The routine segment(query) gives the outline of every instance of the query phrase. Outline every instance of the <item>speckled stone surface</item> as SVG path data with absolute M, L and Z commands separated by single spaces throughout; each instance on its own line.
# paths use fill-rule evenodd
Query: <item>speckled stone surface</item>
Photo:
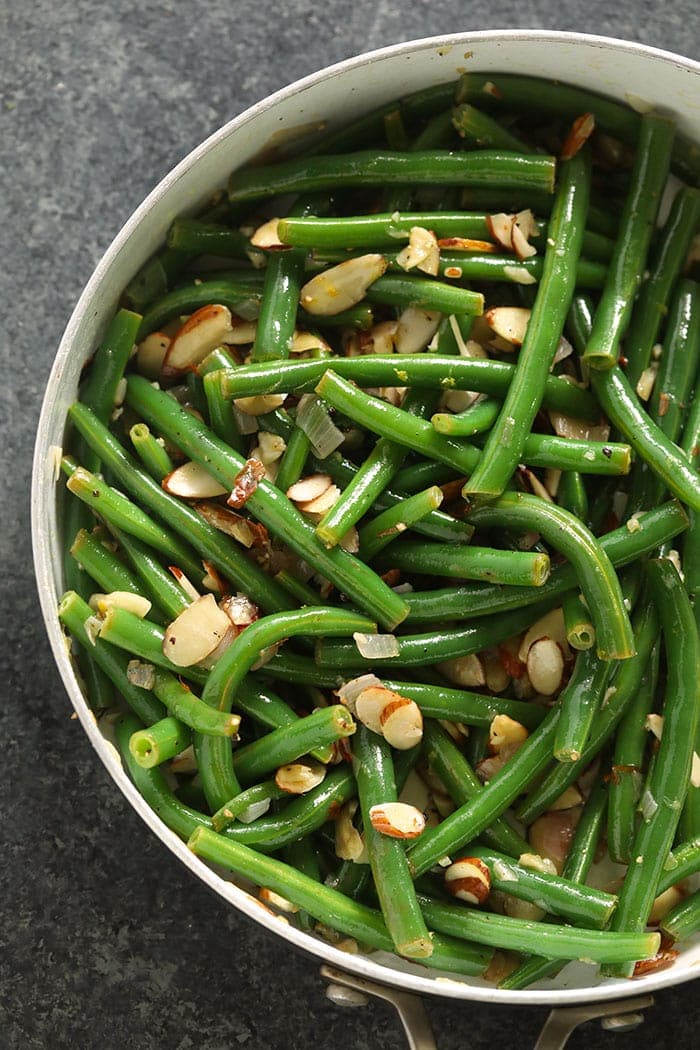
M 211 131 L 251 103 L 306 73 L 363 50 L 410 38 L 465 29 L 535 27 L 590 31 L 627 38 L 699 57 L 700 13 L 694 0 L 661 5 L 647 0 L 512 3 L 430 2 L 323 3 L 208 0 L 207 4 L 40 0 L 34 5 L 2 0 L 1 25 L 0 184 L 3 381 L 0 385 L 2 668 L 0 811 L 0 1048 L 203 1050 L 283 1048 L 312 1044 L 319 1050 L 393 1050 L 406 1044 L 391 1008 L 374 1002 L 363 1010 L 342 1011 L 326 1001 L 315 961 L 287 947 L 206 892 L 150 834 L 116 792 L 71 712 L 46 644 L 33 583 L 28 527 L 31 451 L 41 397 L 56 346 L 75 301 L 98 259 L 131 211 L 168 169 Z M 432 1000 L 427 1005 L 440 1050 L 533 1047 L 546 1009 L 497 1008 Z M 571 1047 L 697 1047 L 697 985 L 662 992 L 642 1029 L 615 1037 L 590 1024 L 573 1038 Z

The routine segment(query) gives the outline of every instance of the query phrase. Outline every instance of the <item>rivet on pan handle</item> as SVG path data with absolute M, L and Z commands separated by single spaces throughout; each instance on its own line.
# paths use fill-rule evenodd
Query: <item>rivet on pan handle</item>
M 389 1002 L 397 1010 L 407 1037 L 409 1050 L 437 1050 L 436 1045 L 422 1001 L 420 997 L 323 965 L 320 974 L 328 982 L 327 997 L 339 1006 L 361 1006 L 366 1004 L 368 995 Z M 601 1003 L 596 1003 L 573 1007 L 556 1008 L 551 1011 L 540 1034 L 534 1050 L 563 1050 L 576 1026 L 600 1018 L 605 1029 L 619 1032 L 634 1028 L 644 1020 L 641 1011 L 655 1003 L 652 995 Z
M 603 1019 L 602 1026 L 609 1030 L 622 1031 L 635 1027 L 643 1021 L 643 1015 L 639 1012 L 655 1003 L 652 995 L 601 1003 L 594 1003 L 573 1007 L 555 1008 L 550 1012 L 536 1044 L 534 1050 L 562 1050 L 575 1028 L 584 1023 L 599 1018 Z
M 321 968 L 321 976 L 328 982 L 327 995 L 335 1004 L 346 1006 L 363 1005 L 363 998 L 370 995 L 390 1003 L 396 1009 L 406 1034 L 409 1050 L 437 1050 L 426 1012 L 421 998 L 363 978 L 348 974 L 324 964 Z M 347 988 L 360 995 L 343 995 Z

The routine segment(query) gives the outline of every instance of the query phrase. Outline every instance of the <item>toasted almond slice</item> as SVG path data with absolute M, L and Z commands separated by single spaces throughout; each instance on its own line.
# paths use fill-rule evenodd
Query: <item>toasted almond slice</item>
M 279 218 L 271 218 L 256 229 L 250 238 L 251 242 L 255 247 L 267 249 L 283 248 L 284 244 L 280 241 L 278 229 Z
M 446 888 L 452 895 L 473 905 L 483 904 L 489 896 L 491 881 L 489 868 L 480 858 L 468 857 L 463 857 L 456 860 L 446 868 L 444 875 Z
M 497 245 L 489 241 L 473 239 L 455 236 L 438 239 L 438 247 L 456 251 L 487 253 L 494 253 L 498 250 Z
M 416 268 L 433 276 L 438 275 L 439 265 L 439 249 L 437 240 L 433 232 L 423 227 L 415 226 L 409 230 L 409 244 L 399 252 L 396 259 L 398 265 L 405 270 Z
M 494 717 L 489 728 L 489 748 L 492 753 L 499 754 L 505 747 L 520 746 L 529 736 L 528 730 L 520 723 L 506 715 L 500 714 Z
M 543 857 L 535 853 L 527 852 L 520 855 L 517 862 L 523 867 L 544 874 L 557 875 L 556 866 L 552 860 L 548 857 Z
M 540 694 L 546 696 L 551 696 L 558 692 L 562 684 L 564 665 L 564 661 L 561 649 L 555 640 L 548 638 L 541 638 L 534 642 L 528 651 L 527 660 L 528 675 L 535 690 Z
M 404 700 L 401 696 L 382 685 L 370 685 L 359 693 L 355 699 L 355 713 L 357 717 L 367 728 L 376 733 L 381 734 L 382 730 L 381 723 L 381 713 L 387 705 L 397 700 Z
M 565 141 L 560 154 L 560 160 L 567 160 L 573 157 L 583 146 L 592 133 L 595 127 L 595 117 L 593 113 L 588 112 L 581 115 L 574 120 L 569 133 Z
M 286 399 L 287 395 L 285 392 L 278 394 L 267 394 L 238 398 L 233 400 L 233 403 L 239 411 L 247 415 L 256 416 L 266 414 L 280 407 Z
M 529 308 L 505 306 L 492 308 L 485 313 L 486 320 L 493 331 L 514 346 L 521 346 L 524 340 L 531 312 Z
M 260 526 L 216 503 L 211 502 L 199 502 L 194 506 L 198 513 L 212 526 L 235 539 L 244 546 L 248 548 L 259 542 L 256 531 Z
M 609 424 L 605 423 L 592 424 L 566 415 L 553 409 L 549 409 L 548 414 L 551 425 L 557 435 L 561 437 L 597 441 L 608 441 L 610 434 Z
M 548 812 L 556 812 L 562 810 L 569 809 L 583 803 L 583 795 L 576 785 L 572 783 L 549 807 Z
M 417 838 L 425 828 L 425 818 L 422 812 L 414 806 L 401 802 L 388 802 L 372 806 L 369 811 L 370 821 L 374 829 L 380 833 L 390 837 L 407 840 Z
M 652 393 L 658 371 L 658 364 L 655 362 L 643 371 L 636 385 L 636 392 L 641 401 L 647 401 L 650 397 Z
M 305 331 L 300 331 L 296 330 L 293 335 L 289 350 L 291 354 L 297 354 L 313 351 L 333 352 L 331 346 L 320 335 Z
M 178 467 L 165 477 L 162 482 L 162 488 L 171 495 L 186 499 L 207 499 L 225 494 L 228 490 L 223 486 L 197 462 L 188 461 Z
M 183 611 L 166 629 L 163 644 L 163 654 L 175 664 L 183 667 L 190 666 L 204 659 L 215 650 L 230 627 L 229 617 L 219 608 L 213 595 L 209 594 L 200 597 Z
M 262 461 L 266 466 L 280 459 L 286 449 L 286 444 L 283 438 L 278 435 L 263 431 L 258 432 L 258 445 L 260 449 Z
M 394 338 L 395 351 L 400 354 L 414 354 L 424 349 L 428 344 L 437 330 L 443 315 L 435 311 L 426 311 L 410 306 L 403 310 L 399 318 Z
M 91 596 L 89 602 L 90 607 L 103 616 L 111 609 L 118 608 L 132 613 L 140 618 L 146 617 L 151 608 L 152 604 L 148 599 L 138 594 L 124 591 L 114 591 L 107 593 L 96 593 Z
M 170 343 L 162 365 L 162 375 L 169 377 L 173 377 L 200 363 L 210 353 L 223 342 L 225 338 L 232 330 L 232 319 L 230 310 L 225 305 L 213 304 L 202 307 L 193 313 L 181 327 Z
M 523 663 L 527 663 L 527 655 L 532 644 L 540 638 L 550 638 L 557 642 L 566 653 L 566 631 L 562 609 L 559 607 L 546 614 L 533 624 L 524 635 L 518 651 L 518 658 Z
M 528 270 L 524 267 L 515 265 L 508 265 L 503 267 L 503 273 L 506 278 L 514 283 L 524 285 L 531 285 L 537 283 L 537 278 Z
M 311 502 L 324 493 L 332 486 L 332 480 L 329 475 L 321 474 L 317 474 L 303 478 L 296 482 L 287 490 L 286 494 L 287 498 L 298 504 Z
M 302 512 L 312 514 L 324 514 L 334 506 L 341 494 L 340 490 L 336 485 L 332 484 L 322 493 L 313 500 L 298 503 L 299 508 Z
M 316 315 L 332 316 L 360 302 L 364 297 L 369 286 L 384 273 L 387 267 L 387 261 L 381 254 L 373 253 L 350 259 L 316 275 L 301 288 L 300 303 L 307 312 Z
M 222 342 L 227 345 L 246 345 L 252 343 L 255 339 L 257 326 L 257 322 L 250 320 L 245 320 L 232 314 L 232 330 L 223 336 Z
M 261 887 L 258 892 L 259 898 L 264 904 L 283 912 L 292 914 L 299 911 L 299 906 L 288 900 L 288 899 L 265 887 Z
M 646 716 L 645 723 L 645 728 L 653 734 L 657 741 L 660 741 L 662 737 L 664 724 L 664 716 L 657 714 L 651 713 Z
M 150 334 L 138 345 L 136 360 L 136 367 L 140 374 L 153 381 L 157 380 L 161 374 L 162 366 L 171 342 L 170 336 L 158 331 Z
M 396 332 L 399 323 L 395 320 L 387 320 L 374 325 L 369 331 L 359 334 L 361 348 L 363 353 L 388 354 L 393 353 Z
M 403 697 L 397 699 L 385 705 L 381 712 L 379 717 L 382 735 L 390 745 L 399 750 L 407 750 L 414 746 L 421 741 L 423 734 L 423 722 L 421 710 L 414 701 Z
M 335 851 L 339 859 L 353 861 L 357 863 L 367 862 L 367 856 L 363 839 L 353 824 L 353 817 L 358 807 L 357 799 L 349 799 L 341 808 L 335 822 Z
M 515 218 L 514 214 L 500 213 L 494 213 L 486 217 L 486 221 L 490 234 L 497 243 L 507 251 L 513 250 L 512 237 L 512 229 Z
M 290 763 L 277 769 L 274 779 L 279 789 L 291 794 L 304 794 L 324 781 L 327 771 L 326 766 L 321 763 L 310 761 Z
M 234 596 L 227 596 L 219 603 L 221 608 L 226 614 L 233 625 L 242 628 L 256 621 L 259 617 L 259 608 L 245 595 L 240 593 Z
M 513 248 L 519 259 L 524 259 L 537 254 L 537 249 L 527 241 L 526 236 L 516 220 L 513 224 L 512 233 L 512 238 Z
M 475 654 L 469 654 L 464 656 L 443 661 L 437 665 L 439 671 L 453 684 L 466 688 L 482 687 L 486 681 L 483 667 L 480 658 Z

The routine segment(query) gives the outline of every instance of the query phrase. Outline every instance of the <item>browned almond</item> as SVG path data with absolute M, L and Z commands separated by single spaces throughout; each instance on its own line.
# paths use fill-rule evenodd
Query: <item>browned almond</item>
M 152 332 L 138 346 L 136 358 L 136 366 L 139 373 L 151 380 L 157 380 L 160 376 L 164 360 L 171 341 L 169 336 L 161 332 Z
M 234 626 L 242 628 L 256 621 L 259 617 L 259 609 L 245 594 L 238 594 L 234 596 L 227 596 L 219 603 L 221 608 L 226 614 Z
M 372 684 L 360 692 L 355 699 L 355 712 L 359 720 L 372 731 L 379 734 L 382 732 L 381 723 L 381 713 L 387 705 L 397 700 L 403 700 L 404 698 L 380 684 L 376 685 Z
M 279 218 L 271 218 L 256 229 L 250 238 L 251 242 L 255 247 L 267 249 L 284 248 L 284 245 L 279 238 L 278 229 Z
M 562 609 L 560 607 L 546 614 L 533 624 L 523 636 L 518 652 L 518 659 L 526 664 L 528 651 L 532 644 L 540 638 L 551 638 L 559 644 L 566 655 L 568 651 L 566 639 L 566 631 Z
M 287 498 L 298 504 L 311 502 L 324 493 L 333 485 L 331 477 L 324 474 L 317 474 L 303 478 L 296 482 L 287 490 L 286 494 Z
M 506 715 L 500 714 L 494 717 L 489 728 L 489 750 L 496 755 L 504 748 L 522 744 L 529 736 L 528 730 L 520 723 Z
M 146 617 L 151 608 L 151 602 L 143 596 L 131 592 L 119 591 L 114 591 L 107 593 L 96 593 L 91 596 L 89 602 L 90 607 L 103 616 L 112 608 L 118 608 L 123 609 L 141 618 Z
M 452 895 L 473 905 L 482 905 L 489 896 L 491 882 L 489 868 L 480 858 L 470 857 L 464 857 L 456 860 L 446 869 L 444 874 L 446 888 Z
M 348 860 L 357 863 L 366 862 L 368 858 L 362 837 L 353 824 L 353 817 L 358 807 L 357 799 L 349 799 L 341 808 L 335 820 L 335 853 L 342 860 Z
M 440 662 L 437 666 L 439 671 L 453 684 L 466 688 L 476 688 L 485 685 L 486 680 L 483 666 L 479 657 L 474 653 Z
M 595 117 L 593 113 L 588 112 L 581 115 L 575 119 L 562 148 L 560 155 L 561 160 L 567 160 L 573 157 L 583 146 L 592 133 L 595 127 Z
M 533 643 L 528 652 L 527 659 L 527 669 L 530 680 L 535 690 L 543 696 L 551 696 L 558 692 L 563 681 L 564 661 L 562 651 L 555 640 L 547 638 L 542 638 Z
M 389 744 L 399 750 L 407 750 L 419 743 L 423 734 L 423 722 L 421 710 L 414 701 L 400 696 L 386 705 L 379 714 L 382 734 Z
M 287 913 L 295 913 L 299 911 L 299 907 L 288 899 L 265 887 L 261 887 L 258 892 L 260 900 L 267 905 L 280 911 Z
M 433 276 L 438 275 L 439 265 L 439 249 L 437 240 L 433 232 L 419 226 L 413 226 L 409 232 L 409 243 L 398 254 L 396 260 L 398 265 L 405 270 L 416 268 Z
M 500 213 L 494 213 L 486 217 L 487 226 L 492 237 L 498 244 L 507 251 L 511 251 L 513 247 L 512 242 L 512 229 L 515 218 L 514 214 Z
M 256 395 L 234 399 L 233 403 L 238 410 L 246 415 L 255 416 L 266 414 L 280 407 L 286 399 L 287 394 L 264 394 L 262 395 Z
M 513 249 L 521 260 L 535 255 L 537 251 L 535 247 L 529 243 L 529 238 L 537 234 L 537 228 L 533 213 L 529 208 L 516 214 L 513 223 L 511 237 Z
M 289 350 L 291 354 L 299 354 L 316 350 L 331 352 L 333 348 L 320 335 L 305 331 L 299 331 L 295 330 Z
M 288 764 L 281 767 L 275 773 L 275 782 L 280 789 L 290 794 L 303 794 L 322 783 L 328 770 L 320 762 L 308 762 L 297 762 Z
M 190 666 L 206 658 L 219 644 L 230 627 L 230 621 L 227 615 L 219 608 L 213 595 L 209 594 L 200 597 L 183 611 L 166 629 L 163 644 L 164 655 L 178 666 Z
M 162 375 L 169 377 L 176 376 L 200 363 L 210 353 L 225 340 L 225 336 L 232 331 L 232 320 L 230 311 L 225 305 L 213 304 L 202 307 L 193 313 L 181 327 L 169 344 L 162 366 Z
M 524 340 L 531 312 L 529 308 L 508 306 L 495 307 L 485 312 L 486 321 L 495 333 L 513 346 L 521 346 Z
M 441 313 L 434 311 L 427 311 L 409 305 L 400 315 L 394 337 L 394 344 L 396 352 L 400 354 L 414 354 L 424 349 L 428 344 L 436 332 L 442 317 Z
M 389 802 L 372 806 L 369 812 L 371 824 L 375 830 L 390 837 L 402 839 L 412 839 L 418 837 L 423 831 L 425 827 L 425 818 L 422 812 L 413 806 L 402 802 Z
M 332 483 L 325 491 L 310 501 L 298 502 L 299 509 L 304 513 L 315 514 L 324 514 L 334 506 L 338 499 L 341 493 L 339 488 Z
M 438 247 L 458 251 L 486 253 L 493 253 L 498 251 L 498 247 L 493 242 L 474 239 L 459 237 L 438 238 Z
M 364 297 L 369 286 L 385 272 L 388 264 L 384 256 L 374 253 L 347 260 L 315 276 L 301 288 L 300 303 L 307 312 L 316 315 L 332 316 L 360 302 Z
M 635 963 L 633 974 L 634 978 L 641 977 L 667 969 L 673 966 L 680 954 L 678 950 L 669 948 L 661 948 L 651 959 L 641 960 Z
M 248 459 L 243 469 L 236 475 L 232 489 L 227 501 L 228 505 L 236 509 L 241 509 L 255 491 L 259 482 L 265 475 L 265 467 L 258 459 Z
M 162 486 L 165 491 L 174 496 L 185 499 L 209 499 L 226 493 L 227 489 L 223 486 L 207 471 L 199 463 L 192 461 L 187 461 L 168 474 L 162 481 Z
M 581 810 L 579 806 L 570 809 L 545 813 L 532 824 L 528 832 L 528 839 L 535 853 L 542 857 L 546 857 L 553 861 L 560 874 L 576 827 L 580 818 Z

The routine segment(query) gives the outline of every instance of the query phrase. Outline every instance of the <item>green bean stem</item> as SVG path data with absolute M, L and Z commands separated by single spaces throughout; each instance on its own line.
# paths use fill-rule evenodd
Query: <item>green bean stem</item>
M 191 742 L 191 731 L 177 718 L 169 716 L 160 720 L 147 728 L 137 730 L 130 738 L 129 747 L 134 760 L 144 768 L 153 768 L 171 759 L 188 747 Z
M 129 431 L 129 436 L 133 446 L 134 450 L 150 475 L 159 482 L 175 468 L 172 460 L 165 447 L 151 433 L 148 427 L 143 423 L 138 423 L 133 425 Z
M 469 437 L 489 430 L 498 416 L 501 407 L 499 402 L 491 399 L 479 401 L 460 413 L 453 414 L 447 413 L 437 413 L 432 416 L 431 422 L 436 432 L 453 437 Z
M 433 486 L 409 497 L 402 503 L 387 509 L 361 527 L 359 532 L 360 554 L 364 560 L 369 561 L 403 532 L 422 519 L 432 511 L 439 508 L 443 499 L 443 493 L 439 487 Z
M 515 700 L 502 696 L 495 696 L 423 682 L 414 682 L 382 679 L 386 687 L 399 694 L 414 700 L 422 710 L 424 716 L 488 728 L 496 715 L 504 714 L 530 729 L 536 728 L 545 717 L 546 708 L 532 703 Z
M 100 538 L 85 529 L 81 529 L 76 536 L 70 548 L 70 552 L 80 565 L 104 592 L 124 591 L 136 594 L 143 594 L 143 587 L 127 567 Z
M 402 541 L 376 560 L 379 569 L 398 568 L 411 573 L 479 580 L 505 585 L 541 587 L 549 575 L 550 564 L 548 555 L 534 552 L 502 550 L 493 548 L 427 543 L 416 541 Z
M 673 938 L 674 941 L 684 940 L 700 930 L 700 889 L 695 892 L 672 908 L 661 921 L 660 928 L 663 933 Z
M 267 802 L 285 797 L 286 793 L 278 787 L 274 780 L 269 780 L 254 785 L 239 793 L 231 799 L 212 816 L 212 824 L 215 831 L 220 832 L 228 827 L 251 806 L 263 802 Z

